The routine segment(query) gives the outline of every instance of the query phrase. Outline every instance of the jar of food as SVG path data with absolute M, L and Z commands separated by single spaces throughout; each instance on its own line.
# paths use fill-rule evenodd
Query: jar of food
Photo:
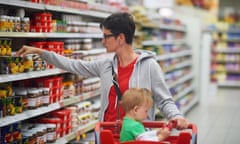
M 36 130 L 33 129 L 29 130 L 29 131 L 31 135 L 29 140 L 29 144 L 37 144 L 37 135 Z
M 47 142 L 50 143 L 55 142 L 57 140 L 56 131 L 56 125 L 54 124 L 48 124 L 46 125 L 47 129 Z
M 38 89 L 34 88 L 29 88 L 28 91 L 28 109 L 35 109 L 39 107 L 39 93 Z
M 15 96 L 23 97 L 22 98 L 22 106 L 23 110 L 27 110 L 28 106 L 28 101 L 27 90 L 23 88 L 19 88 L 14 90 L 15 92 Z
M 76 39 L 75 42 L 75 50 L 80 50 L 81 48 L 81 39 Z
M 6 31 L 10 32 L 13 32 L 14 28 L 14 26 L 13 17 L 9 16 L 7 18 L 8 24 L 7 28 L 8 30 Z
M 43 140 L 44 144 L 47 143 L 47 126 L 44 124 L 39 124 L 39 126 L 42 130 L 43 134 Z
M 82 44 L 82 48 L 83 50 L 87 50 L 92 49 L 92 39 L 83 39 Z
M 73 82 L 74 81 L 66 81 L 64 82 L 63 83 L 63 95 L 62 96 L 65 100 L 65 98 L 69 98 L 75 96 L 75 88 Z
M 39 94 L 38 100 L 37 103 L 38 101 L 38 105 L 39 107 L 43 106 L 43 89 L 42 88 L 38 88 Z
M 24 71 L 26 72 L 33 71 L 34 62 L 33 61 L 33 55 L 29 54 L 25 56 L 24 59 Z
M 29 17 L 23 17 L 25 18 L 21 18 L 21 31 L 24 32 L 29 32 L 30 30 L 30 21 Z
M 5 89 L 0 89 L 0 98 L 6 98 L 8 94 L 7 93 L 9 92 Z
M 14 96 L 13 99 L 14 97 L 13 102 L 15 109 L 15 113 L 22 113 L 23 109 L 23 107 L 22 96 Z
M 1 15 L 0 18 L 0 31 L 2 32 L 6 32 L 7 30 L 7 22 L 8 24 L 7 20 L 7 16 L 5 15 Z
M 21 30 L 21 24 L 20 17 L 13 17 L 14 28 L 13 29 L 14 32 L 20 32 Z
M 43 131 L 42 127 L 38 127 L 34 128 L 34 130 L 36 133 L 37 140 L 37 144 L 44 144 L 44 131 Z
M 42 97 L 43 106 L 48 106 L 50 103 L 50 97 L 49 92 L 50 94 L 50 88 L 44 87 L 45 88 L 41 88 L 43 92 L 41 93 L 43 94 Z

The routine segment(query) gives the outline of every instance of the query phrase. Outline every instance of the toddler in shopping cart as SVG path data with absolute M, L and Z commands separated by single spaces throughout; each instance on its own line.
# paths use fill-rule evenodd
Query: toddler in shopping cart
M 120 134 L 120 141 L 123 142 L 135 140 L 161 141 L 168 137 L 170 135 L 170 131 L 168 128 L 164 128 L 156 130 L 146 131 L 142 122 L 146 119 L 148 114 L 148 110 L 152 107 L 153 102 L 152 98 L 152 94 L 148 89 L 144 88 L 130 88 L 123 94 L 121 102 L 120 102 L 122 107 L 125 112 L 126 115 L 123 119 L 122 126 Z

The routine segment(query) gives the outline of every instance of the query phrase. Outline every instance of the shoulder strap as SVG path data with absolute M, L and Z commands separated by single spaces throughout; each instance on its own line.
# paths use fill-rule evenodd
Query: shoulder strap
M 121 99 L 121 95 L 122 97 L 121 93 L 118 82 L 117 83 L 116 72 L 115 74 L 114 69 L 112 65 L 112 80 L 117 96 L 119 102 Z
M 118 82 L 117 83 L 116 72 L 115 74 L 114 69 L 112 65 L 112 80 L 117 96 L 117 120 L 120 120 L 120 111 L 119 102 L 121 99 L 121 95 L 122 97 L 121 93 Z

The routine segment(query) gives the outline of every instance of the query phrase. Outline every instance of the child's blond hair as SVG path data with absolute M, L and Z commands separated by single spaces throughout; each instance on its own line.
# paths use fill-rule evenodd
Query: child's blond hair
M 128 88 L 130 89 L 126 90 L 122 96 L 121 104 L 124 111 L 127 112 L 131 110 L 136 106 L 139 106 L 145 103 L 146 103 L 149 108 L 152 106 L 153 102 L 152 95 L 151 91 L 145 88 Z

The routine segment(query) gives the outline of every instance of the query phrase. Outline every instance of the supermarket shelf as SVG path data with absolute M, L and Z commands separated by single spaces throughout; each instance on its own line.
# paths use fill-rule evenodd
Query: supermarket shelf
M 227 40 L 225 41 L 232 42 L 240 42 L 240 37 L 236 38 L 227 38 Z
M 178 69 L 183 68 L 189 66 L 193 65 L 192 64 L 192 61 L 191 60 L 187 60 L 182 62 L 169 67 L 170 68 L 164 69 L 164 73 L 170 72 L 175 70 Z
M 231 28 L 227 31 L 226 32 L 226 33 L 237 34 L 239 34 L 240 33 L 240 29 L 239 28 L 235 29 L 231 29 Z
M 88 2 L 88 9 L 94 11 L 109 12 L 107 13 L 119 12 L 119 9 L 110 5 L 108 5 L 101 3 L 97 3 L 89 1 Z
M 240 81 L 226 81 L 222 82 L 218 82 L 217 85 L 220 87 L 240 87 Z
M 171 88 L 175 86 L 184 82 L 193 78 L 193 73 L 190 73 L 184 76 L 169 84 L 168 85 L 169 88 Z
M 95 91 L 93 92 L 85 93 L 81 95 L 73 97 L 74 98 L 68 98 L 70 99 L 63 100 L 60 102 L 59 102 L 52 104 L 48 105 L 50 106 L 42 107 L 37 109 L 24 111 L 23 113 L 17 114 L 13 116 L 9 116 L 2 118 L 0 118 L 0 127 L 4 126 L 20 121 L 31 118 L 47 113 L 58 109 L 75 103 L 88 99 L 92 97 L 98 96 L 99 95 L 99 91 Z
M 213 50 L 214 52 L 223 53 L 240 53 L 240 48 L 218 48 Z
M 34 37 L 35 38 L 102 38 L 102 34 L 100 33 L 45 33 L 29 32 L 1 32 L 0 35 L 0 37 L 11 37 L 9 38 L 13 37 L 30 38 Z
M 17 114 L 13 116 L 8 116 L 0 119 L 0 127 L 8 125 L 19 121 L 31 118 L 37 116 L 59 109 L 60 107 L 59 103 L 56 103 L 52 104 L 48 106 L 39 108 L 35 110 L 29 110 L 22 112 L 24 113 Z
M 157 60 L 159 61 L 163 60 L 176 58 L 181 57 L 188 56 L 186 55 L 191 55 L 191 50 L 184 50 L 182 51 L 173 53 L 161 55 L 157 56 Z
M 231 69 L 227 70 L 229 69 L 225 70 L 217 70 L 219 69 L 215 70 L 215 72 L 223 73 L 230 74 L 240 74 L 240 70 L 229 70 Z
M 35 78 L 47 76 L 59 74 L 66 73 L 66 71 L 59 69 L 55 68 L 57 69 L 51 69 L 39 71 L 35 71 L 23 73 L 15 74 L 4 74 L 0 75 L 0 83 L 15 81 L 19 80 L 23 80 L 33 78 Z
M 47 38 L 102 38 L 102 34 L 100 33 L 46 33 L 43 35 Z
M 240 29 L 230 29 L 226 30 L 216 29 L 205 29 L 204 31 L 208 32 L 217 33 L 226 33 L 235 34 L 239 34 L 240 33 Z
M 81 53 L 85 55 L 97 54 L 106 53 L 106 49 L 104 48 L 95 48 L 97 49 L 85 50 L 81 50 L 73 51 L 73 53 Z
M 160 25 L 160 29 L 163 29 L 175 31 L 179 31 L 186 32 L 186 26 L 184 25 L 178 25 L 171 23 L 167 24 L 161 23 L 158 25 Z M 163 18 L 158 14 L 157 13 L 153 14 L 152 13 L 148 15 L 148 19 L 149 18 L 154 21 L 156 22 L 156 20 L 158 24 L 159 23 L 159 20 Z
M 238 60 L 212 60 L 212 62 L 219 63 L 224 63 L 222 64 L 229 63 L 238 63 L 236 64 L 240 63 L 240 61 Z
M 61 12 L 75 14 L 86 16 L 88 16 L 100 18 L 104 18 L 108 16 L 111 12 L 94 11 L 92 10 L 82 10 L 71 8 L 69 8 L 61 6 L 57 6 L 42 4 L 25 1 L 19 0 L 10 0 L 12 1 L 6 0 L 1 0 L 0 3 L 1 4 L 11 6 L 17 6 L 17 7 L 33 9 L 40 10 L 46 10 L 50 11 Z
M 75 14 L 87 16 L 90 16 L 100 18 L 104 18 L 110 15 L 110 13 L 104 12 L 95 11 L 89 10 L 83 10 L 71 8 L 57 6 L 49 5 L 44 5 L 45 9 L 51 11 L 61 12 Z
M 142 42 L 142 45 L 145 46 L 160 45 L 165 45 L 169 44 L 172 45 L 176 45 L 185 44 L 186 42 L 186 40 L 184 39 L 181 39 L 177 40 L 147 40 Z
M 53 144 L 65 144 L 75 139 L 77 135 L 80 135 L 85 133 L 89 131 L 94 129 L 96 124 L 97 124 L 98 120 L 93 120 L 95 121 L 92 121 L 78 128 L 76 131 L 72 132 L 69 134 L 63 137 L 58 139 L 55 143 L 50 143 Z
M 188 87 L 184 89 L 182 90 L 184 91 L 179 92 L 177 95 L 173 96 L 174 101 L 176 101 L 184 96 L 190 92 L 194 90 L 194 88 L 193 84 Z
M 34 37 L 35 38 L 44 38 L 44 36 L 45 38 L 44 33 L 40 33 L 26 32 L 1 32 L 0 35 L 0 37 L 17 37 L 30 38 Z
M 168 30 L 177 31 L 186 32 L 186 27 L 185 26 L 175 25 L 174 25 L 160 24 L 159 28 L 161 29 Z
M 196 95 L 195 97 L 194 95 L 194 99 L 191 100 L 190 103 L 189 103 L 179 111 L 184 114 L 185 114 L 190 110 L 191 110 L 192 107 L 196 105 L 199 101 Z
M 43 10 L 45 9 L 43 4 L 34 3 L 26 1 L 14 0 L 1 0 L 0 3 L 1 4 L 11 6 L 15 6 L 23 8 L 28 8 L 32 9 Z
M 84 100 L 86 100 L 92 98 L 96 96 L 99 96 L 100 94 L 99 90 L 91 92 L 87 92 L 78 96 L 75 96 L 69 99 L 64 100 L 60 102 L 60 106 L 63 107 L 70 105 L 75 103 L 80 102 Z
M 180 112 L 183 114 L 187 114 L 186 113 L 191 110 L 192 107 L 196 105 L 199 101 L 197 97 L 198 96 L 194 96 L 194 99 L 190 100 L 192 101 L 186 105 L 186 106 L 181 109 L 180 108 Z M 155 110 L 155 115 L 159 113 L 161 113 L 159 109 L 157 107 Z

